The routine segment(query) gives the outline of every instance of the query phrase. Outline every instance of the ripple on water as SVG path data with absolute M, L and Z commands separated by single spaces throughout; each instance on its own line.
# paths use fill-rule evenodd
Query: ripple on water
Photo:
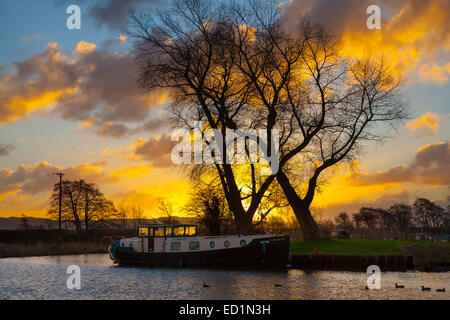
M 157 300 L 170 299 L 280 299 L 284 300 L 317 299 L 450 299 L 448 292 L 444 293 L 436 293 L 434 289 L 446 287 L 449 291 L 450 279 L 450 272 L 442 273 L 402 272 L 388 272 L 382 273 L 380 290 L 364 290 L 367 274 L 352 272 L 336 272 L 328 271 L 306 272 L 294 269 L 270 271 L 191 269 L 131 268 L 121 268 L 113 266 L 107 254 L 87 255 L 17 258 L 0 259 L 0 299 L 153 299 Z M 81 270 L 81 290 L 69 290 L 66 286 L 68 275 L 66 271 L 67 267 L 74 264 L 79 265 Z M 432 287 L 433 291 L 424 293 L 420 289 L 421 285 Z M 405 289 L 395 289 L 395 283 L 405 284 Z M 203 282 L 211 286 L 203 289 Z M 280 283 L 282 287 L 275 287 L 274 283 Z

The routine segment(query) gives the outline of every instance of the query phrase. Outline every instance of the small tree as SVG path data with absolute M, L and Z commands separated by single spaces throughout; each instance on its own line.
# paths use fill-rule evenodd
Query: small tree
M 22 214 L 21 221 L 21 225 L 22 229 L 27 230 L 29 228 L 28 221 L 28 220 L 25 214 Z
M 137 229 L 138 226 L 144 224 L 145 218 L 145 216 L 144 211 L 140 205 L 134 205 L 130 207 L 129 206 L 130 214 L 131 218 L 134 224 L 134 229 Z
M 118 219 L 119 219 L 122 226 L 122 228 L 128 228 L 130 227 L 136 230 L 138 226 L 144 224 L 145 220 L 145 218 L 144 211 L 140 205 L 132 204 L 134 205 L 123 205 L 119 206 L 118 211 Z
M 395 230 L 394 224 L 394 220 L 392 214 L 389 210 L 385 210 L 380 208 L 376 208 L 378 209 L 375 209 L 375 213 L 377 216 L 377 224 L 380 231 L 384 231 L 385 235 L 392 237 L 393 234 Z
M 392 223 L 393 223 L 392 227 L 396 230 L 397 234 L 404 236 L 402 237 L 407 237 L 408 232 L 412 224 L 412 207 L 408 205 L 402 204 L 396 204 L 391 206 L 389 210 L 392 216 Z
M 424 198 L 419 198 L 413 203 L 414 213 L 414 220 L 418 226 L 424 232 L 434 235 L 444 229 L 446 220 L 446 211 L 439 206 L 433 203 L 429 200 Z
M 82 225 L 84 225 L 85 232 L 95 225 L 108 220 L 116 216 L 117 212 L 112 201 L 107 200 L 103 194 L 94 184 L 81 180 L 71 181 L 67 180 L 62 182 L 62 220 L 70 221 L 74 224 L 78 234 L 81 235 L 83 231 Z M 59 216 L 59 183 L 56 183 L 50 198 L 50 207 L 48 213 L 49 216 L 55 219 Z
M 194 216 L 201 225 L 205 226 L 210 236 L 211 235 L 218 235 L 230 232 L 234 230 L 233 225 L 233 217 L 221 191 L 220 186 L 214 185 L 214 182 L 209 184 L 198 184 L 195 190 L 191 193 L 189 202 L 185 205 L 184 209 L 189 215 Z
M 349 216 L 348 214 L 344 212 L 345 213 L 340 213 L 336 218 L 335 216 L 335 221 L 338 227 L 340 228 L 347 229 L 351 229 L 352 227 L 351 221 Z
M 157 202 L 158 204 L 158 210 L 159 212 L 162 216 L 162 223 L 165 224 L 176 224 L 177 222 L 176 218 L 174 216 L 174 211 L 172 202 L 162 199 L 164 198 L 159 198 Z
M 377 209 L 368 207 L 364 207 L 360 209 L 360 217 L 363 224 L 367 229 L 376 230 L 377 228 Z

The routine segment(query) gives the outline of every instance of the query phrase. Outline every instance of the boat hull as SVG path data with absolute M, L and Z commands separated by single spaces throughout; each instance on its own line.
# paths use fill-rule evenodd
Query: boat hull
M 159 267 L 215 267 L 219 268 L 226 267 L 277 267 L 284 266 L 288 263 L 289 251 L 289 236 L 276 236 L 278 237 L 255 239 L 244 247 L 203 251 L 181 252 L 132 252 L 119 247 L 115 253 L 116 261 L 119 266 L 136 266 Z

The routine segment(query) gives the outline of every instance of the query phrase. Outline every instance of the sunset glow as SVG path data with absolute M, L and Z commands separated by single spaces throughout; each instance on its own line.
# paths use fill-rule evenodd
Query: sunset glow
M 184 169 L 171 163 L 170 154 L 174 143 L 170 138 L 173 128 L 169 126 L 165 110 L 170 104 L 170 94 L 164 91 L 149 93 L 138 85 L 133 44 L 120 28 L 89 13 L 89 1 L 82 2 L 81 9 L 86 11 L 81 30 L 68 30 L 65 25 L 64 7 L 52 2 L 28 1 L 3 1 L 0 5 L 0 20 L 9 28 L 3 29 L 0 59 L 0 217 L 20 216 L 47 217 L 49 195 L 58 178 L 52 173 L 63 172 L 66 179 L 83 179 L 96 184 L 118 206 L 129 204 L 140 206 L 148 218 L 157 217 L 158 199 L 166 199 L 173 204 L 177 216 L 185 216 L 184 207 L 189 198 L 192 187 Z M 388 207 L 394 203 L 412 203 L 419 196 L 444 204 L 449 194 L 450 176 L 450 3 L 446 0 L 416 1 L 412 0 L 384 1 L 382 30 L 368 30 L 365 26 L 367 1 L 361 1 L 362 12 L 349 16 L 343 4 L 333 17 L 316 17 L 316 9 L 330 0 L 292 0 L 279 5 L 291 27 L 303 15 L 324 23 L 342 34 L 342 53 L 349 57 L 383 56 L 395 72 L 404 76 L 405 82 L 404 92 L 413 114 L 399 129 L 376 128 L 390 137 L 382 144 L 369 141 L 352 165 L 344 165 L 327 172 L 312 205 L 324 213 L 321 217 L 328 218 L 343 212 L 354 213 L 362 206 Z M 31 18 L 37 8 L 45 14 Z

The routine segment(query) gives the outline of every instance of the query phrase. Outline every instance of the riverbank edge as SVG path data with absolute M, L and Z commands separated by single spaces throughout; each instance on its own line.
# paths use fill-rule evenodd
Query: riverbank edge
M 433 248 L 433 252 L 428 252 L 424 256 L 424 251 L 430 248 L 416 247 L 407 247 L 400 250 L 410 254 L 392 254 L 364 255 L 319 254 L 291 254 L 290 263 L 292 268 L 304 270 L 316 270 L 345 271 L 366 272 L 368 266 L 375 265 L 379 267 L 381 271 L 395 271 L 402 272 L 411 271 L 434 272 L 443 272 L 450 271 L 450 260 L 448 257 L 449 252 L 448 248 L 443 247 Z
M 365 272 L 368 266 L 373 265 L 379 266 L 381 271 L 400 271 L 404 272 L 410 270 L 416 270 L 416 266 L 414 264 L 414 260 L 412 256 L 396 255 L 375 255 L 371 256 L 349 255 L 327 254 L 315 254 L 311 255 L 293 254 L 291 256 L 291 267 L 296 269 L 309 270 L 351 271 Z
M 381 271 L 428 271 L 432 272 L 441 271 L 450 271 L 450 246 L 406 246 L 399 248 L 399 253 L 391 254 L 362 255 L 334 254 L 325 253 L 307 254 L 290 254 L 290 264 L 292 268 L 306 270 L 354 271 L 359 272 L 365 272 L 368 266 L 373 265 L 379 266 Z M 28 257 L 45 256 L 69 255 L 86 254 L 107 254 L 107 245 L 103 243 L 81 242 L 68 242 L 70 243 L 37 244 L 33 245 L 13 244 L 8 244 L 0 243 L 0 258 Z
M 68 255 L 89 254 L 94 254 L 107 253 L 107 248 L 108 246 L 103 243 L 81 242 L 71 242 L 67 243 L 39 243 L 34 245 L 14 244 L 10 244 L 0 243 L 0 258 L 12 258 L 27 257 L 50 256 Z

